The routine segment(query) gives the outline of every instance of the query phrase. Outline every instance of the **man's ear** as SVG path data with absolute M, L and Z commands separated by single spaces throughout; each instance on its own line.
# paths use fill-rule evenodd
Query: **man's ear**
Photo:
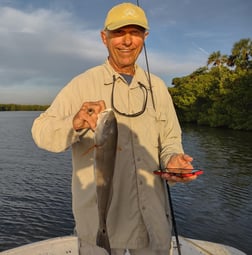
M 107 42 L 106 31 L 102 30 L 100 33 L 101 38 L 104 44 L 107 46 Z
M 149 33 L 148 31 L 145 31 L 144 40 L 148 37 Z

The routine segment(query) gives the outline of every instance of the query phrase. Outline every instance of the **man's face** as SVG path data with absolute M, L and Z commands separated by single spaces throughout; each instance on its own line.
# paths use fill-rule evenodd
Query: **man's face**
M 109 62 L 117 72 L 119 72 L 134 75 L 134 65 L 138 57 L 141 52 L 144 42 L 144 41 L 148 34 L 144 29 L 138 26 L 133 25 L 129 25 L 112 31 L 102 31 L 101 36 L 104 43 L 108 49 L 109 55 Z

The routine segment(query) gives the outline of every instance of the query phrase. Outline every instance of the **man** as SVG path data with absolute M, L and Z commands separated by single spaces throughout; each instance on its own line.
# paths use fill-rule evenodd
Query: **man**
M 104 64 L 93 68 L 74 78 L 57 96 L 46 112 L 41 114 L 34 122 L 32 130 L 33 138 L 39 147 L 54 152 L 61 152 L 72 146 L 73 168 L 72 186 L 73 204 L 73 211 L 76 224 L 76 231 L 81 243 L 82 254 L 105 254 L 95 248 L 98 225 L 98 217 L 92 153 L 86 153 L 93 145 L 93 133 L 99 113 L 106 108 L 112 108 L 115 112 L 118 124 L 118 146 L 113 184 L 113 196 L 107 220 L 107 224 L 112 254 L 121 255 L 128 249 L 132 255 L 169 254 L 171 239 L 171 227 L 170 216 L 166 216 L 168 206 L 163 183 L 163 179 L 170 182 L 189 182 L 197 177 L 181 178 L 165 173 L 160 176 L 153 175 L 153 171 L 160 168 L 182 168 L 179 172 L 192 170 L 192 158 L 183 153 L 181 142 L 181 132 L 171 98 L 163 81 L 154 75 L 147 73 L 135 63 L 143 47 L 145 39 L 148 35 L 148 22 L 143 10 L 137 6 L 130 3 L 124 3 L 116 6 L 109 11 L 101 35 L 102 40 L 108 51 L 108 58 Z

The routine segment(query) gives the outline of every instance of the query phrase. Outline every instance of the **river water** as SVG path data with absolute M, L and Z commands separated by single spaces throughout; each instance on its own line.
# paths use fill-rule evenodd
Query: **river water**
M 194 166 L 203 169 L 204 173 L 194 182 L 187 184 L 178 184 L 171 188 L 172 200 L 176 218 L 178 233 L 186 237 L 210 241 L 230 245 L 252 255 L 252 156 L 251 152 L 252 146 L 252 133 L 187 125 L 182 127 L 184 148 L 186 152 L 194 157 Z M 71 151 L 58 154 L 50 153 L 37 148 L 32 140 L 30 130 L 34 119 L 40 112 L 0 112 L 0 251 L 21 245 L 54 237 L 73 234 L 74 223 L 71 208 Z

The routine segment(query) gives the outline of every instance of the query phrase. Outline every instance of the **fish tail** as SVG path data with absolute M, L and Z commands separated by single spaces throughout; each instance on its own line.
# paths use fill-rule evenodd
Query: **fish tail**
M 109 254 L 111 254 L 111 249 L 109 240 L 108 235 L 106 229 L 99 229 L 98 233 L 97 234 L 96 244 L 100 247 L 104 248 L 108 253 Z

